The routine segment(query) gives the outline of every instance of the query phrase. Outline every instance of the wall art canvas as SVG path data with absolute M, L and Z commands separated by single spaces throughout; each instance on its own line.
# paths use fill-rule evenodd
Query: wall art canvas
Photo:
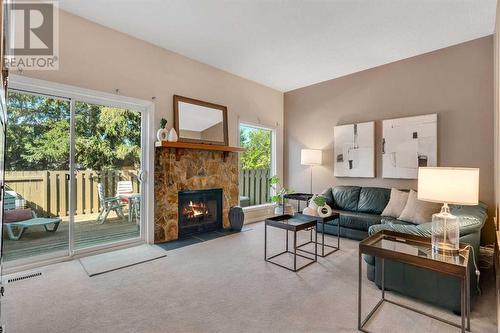
M 365 122 L 363 123 L 335 126 L 334 131 L 334 177 L 375 177 L 374 142 L 375 144 L 374 131 L 374 122 Z
M 388 178 L 417 179 L 418 171 L 418 167 L 431 166 L 437 166 L 437 114 L 431 114 L 420 116 L 384 120 L 382 124 L 383 129 L 382 148 L 382 178 Z

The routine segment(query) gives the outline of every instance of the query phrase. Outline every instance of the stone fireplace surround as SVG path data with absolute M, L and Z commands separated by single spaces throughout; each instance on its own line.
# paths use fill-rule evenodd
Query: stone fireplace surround
M 224 152 L 193 149 L 185 149 L 176 161 L 175 148 L 157 147 L 155 151 L 155 161 L 154 188 L 155 200 L 154 225 L 155 243 L 159 243 L 178 239 L 178 191 L 219 188 L 223 188 L 223 228 L 229 228 L 228 212 L 230 207 L 238 205 L 239 191 L 238 152 L 228 152 L 224 160 Z

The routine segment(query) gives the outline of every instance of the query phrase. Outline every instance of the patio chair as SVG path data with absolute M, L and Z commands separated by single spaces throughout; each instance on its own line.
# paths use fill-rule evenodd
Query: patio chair
M 121 201 L 127 203 L 129 202 L 129 198 L 126 196 L 129 196 L 133 194 L 133 188 L 132 181 L 118 181 L 117 184 L 117 189 L 116 194 L 117 192 L 117 197 L 119 197 Z
M 122 204 L 120 200 L 117 196 L 113 197 L 105 197 L 105 193 L 103 185 L 99 182 L 97 185 L 99 199 L 101 207 L 101 210 L 97 218 L 97 223 L 102 224 L 105 222 L 110 211 L 114 211 L 121 219 L 125 219 L 122 208 Z
M 6 191 L 4 195 L 4 201 L 3 205 L 4 213 L 4 225 L 10 240 L 20 240 L 25 231 L 30 227 L 42 225 L 47 232 L 56 232 L 61 221 L 61 218 L 39 218 L 33 210 L 29 209 L 17 209 L 15 201 L 18 196 L 14 191 Z M 52 228 L 48 228 L 48 225 L 52 225 Z

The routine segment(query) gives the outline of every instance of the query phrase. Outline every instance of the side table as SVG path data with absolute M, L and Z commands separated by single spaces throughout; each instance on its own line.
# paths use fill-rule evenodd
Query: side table
M 459 254 L 455 255 L 446 255 L 433 253 L 430 239 L 423 237 L 396 232 L 383 230 L 365 239 L 359 243 L 358 267 L 358 330 L 365 332 L 369 332 L 364 327 L 368 321 L 377 311 L 382 303 L 387 302 L 418 313 L 453 326 L 460 328 L 461 332 L 470 331 L 470 298 L 469 265 L 470 247 L 466 244 L 460 243 Z M 460 280 L 461 284 L 461 325 L 455 323 L 386 298 L 385 291 L 385 260 L 395 261 L 454 277 Z M 381 259 L 381 299 L 362 321 L 362 254 L 370 255 Z
M 308 245 L 308 244 L 315 243 L 316 246 L 320 245 L 321 247 L 320 257 L 325 257 L 339 250 L 340 250 L 340 215 L 334 211 L 331 216 L 325 217 L 313 216 L 305 215 L 301 213 L 296 213 L 295 216 L 304 216 L 316 219 L 317 223 L 316 229 L 318 229 L 318 225 L 321 224 L 321 243 L 313 241 L 312 232 L 311 229 L 310 237 L 309 241 L 306 242 L 297 246 L 298 250 L 310 254 L 315 254 L 310 251 L 301 248 Z M 325 243 L 325 225 L 337 226 L 337 244 L 336 246 Z M 332 249 L 329 252 L 325 253 L 325 247 Z
M 307 216 L 297 217 L 290 215 L 282 215 L 274 217 L 265 220 L 264 245 L 264 255 L 265 261 L 281 267 L 291 271 L 296 272 L 308 266 L 317 261 L 317 247 L 313 257 L 313 258 L 297 253 L 297 232 L 313 228 L 316 230 L 317 221 L 313 218 L 308 218 Z M 269 257 L 267 255 L 267 228 L 268 226 L 286 230 L 286 238 L 285 242 L 286 246 L 285 250 Z M 272 259 L 288 253 L 293 254 L 293 268 L 288 267 L 274 261 Z M 288 233 L 289 231 L 293 232 L 293 253 L 289 248 Z M 297 256 L 307 259 L 309 262 L 297 268 Z M 315 233 L 315 241 L 317 241 L 317 230 Z
M 290 194 L 285 194 L 283 197 L 284 199 L 295 200 L 297 201 L 297 211 L 300 212 L 301 212 L 300 206 L 300 202 L 304 200 L 305 204 L 306 207 L 309 201 L 313 196 L 313 194 L 307 193 L 288 193 Z

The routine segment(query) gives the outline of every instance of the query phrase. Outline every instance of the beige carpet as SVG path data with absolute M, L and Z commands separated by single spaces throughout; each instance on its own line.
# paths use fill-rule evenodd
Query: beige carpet
M 161 248 L 157 246 L 146 244 L 141 245 L 114 251 L 80 258 L 79 261 L 84 269 L 90 277 L 101 274 L 108 273 L 112 271 L 129 267 L 135 265 L 158 259 L 166 256 L 166 252 Z
M 167 257 L 89 278 L 77 260 L 45 267 L 42 276 L 9 284 L 2 310 L 7 332 L 248 332 L 357 332 L 357 242 L 341 238 L 341 250 L 296 274 L 263 261 L 263 223 L 253 224 L 251 231 L 235 234 L 167 252 Z M 457 332 L 457 329 L 395 306 L 388 305 L 383 307 L 368 327 L 374 332 Z M 496 313 L 494 288 L 491 275 L 483 274 L 484 292 L 472 314 L 472 332 L 496 332 Z M 381 292 L 364 277 L 364 300 L 365 310 L 376 303 Z M 458 316 L 389 293 L 389 296 L 444 317 L 459 320 Z M 282 232 L 272 231 L 269 239 L 275 246 L 284 244 Z

